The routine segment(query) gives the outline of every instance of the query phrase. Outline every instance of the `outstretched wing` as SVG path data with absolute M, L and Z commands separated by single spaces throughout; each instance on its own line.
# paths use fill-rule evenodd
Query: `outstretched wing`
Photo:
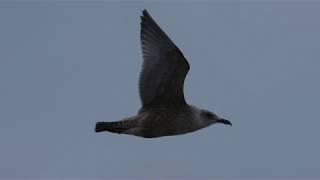
M 141 18 L 141 29 L 140 34 L 143 57 L 144 60 L 139 81 L 139 90 L 143 108 L 171 108 L 184 105 L 186 104 L 183 91 L 184 80 L 189 69 L 189 65 L 182 53 L 177 47 L 155 22 L 145 9 Z

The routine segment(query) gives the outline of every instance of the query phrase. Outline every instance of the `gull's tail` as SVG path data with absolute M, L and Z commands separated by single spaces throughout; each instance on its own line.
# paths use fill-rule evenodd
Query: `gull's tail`
M 119 121 L 111 122 L 97 122 L 95 128 L 95 132 L 100 132 L 107 131 L 115 133 L 119 133 L 119 134 L 124 132 L 128 130 L 137 126 L 137 121 L 131 118 L 130 118 Z

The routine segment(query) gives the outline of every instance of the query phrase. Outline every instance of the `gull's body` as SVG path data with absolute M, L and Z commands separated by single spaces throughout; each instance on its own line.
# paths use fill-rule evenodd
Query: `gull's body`
M 140 34 L 143 56 L 144 60 L 139 81 L 139 87 L 142 106 L 137 115 L 114 122 L 98 122 L 96 125 L 96 132 L 106 131 L 123 134 L 129 134 L 137 136 L 150 138 L 188 133 L 208 126 L 215 123 L 222 123 L 232 125 L 229 121 L 221 118 L 210 112 L 187 104 L 184 97 L 183 88 L 184 81 L 190 67 L 189 64 L 179 49 L 161 29 L 151 17 L 145 9 L 141 18 L 141 30 Z

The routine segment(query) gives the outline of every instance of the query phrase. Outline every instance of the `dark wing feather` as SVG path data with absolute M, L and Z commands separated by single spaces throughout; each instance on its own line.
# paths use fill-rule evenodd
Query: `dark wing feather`
M 141 30 L 140 34 L 142 50 L 144 60 L 139 81 L 139 90 L 143 108 L 168 108 L 181 106 L 186 104 L 183 91 L 183 86 L 186 75 L 189 69 L 189 64 L 181 52 L 165 33 L 161 29 L 151 17 L 145 9 L 141 18 Z

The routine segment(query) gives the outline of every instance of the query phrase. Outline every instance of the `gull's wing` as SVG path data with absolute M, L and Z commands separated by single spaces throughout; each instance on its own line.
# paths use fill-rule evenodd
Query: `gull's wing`
M 140 34 L 143 57 L 144 60 L 139 81 L 139 90 L 143 108 L 173 108 L 187 104 L 186 103 L 183 91 L 183 86 L 186 75 L 189 69 L 189 65 L 182 53 L 177 47 L 155 22 L 145 9 L 141 18 L 141 29 Z

